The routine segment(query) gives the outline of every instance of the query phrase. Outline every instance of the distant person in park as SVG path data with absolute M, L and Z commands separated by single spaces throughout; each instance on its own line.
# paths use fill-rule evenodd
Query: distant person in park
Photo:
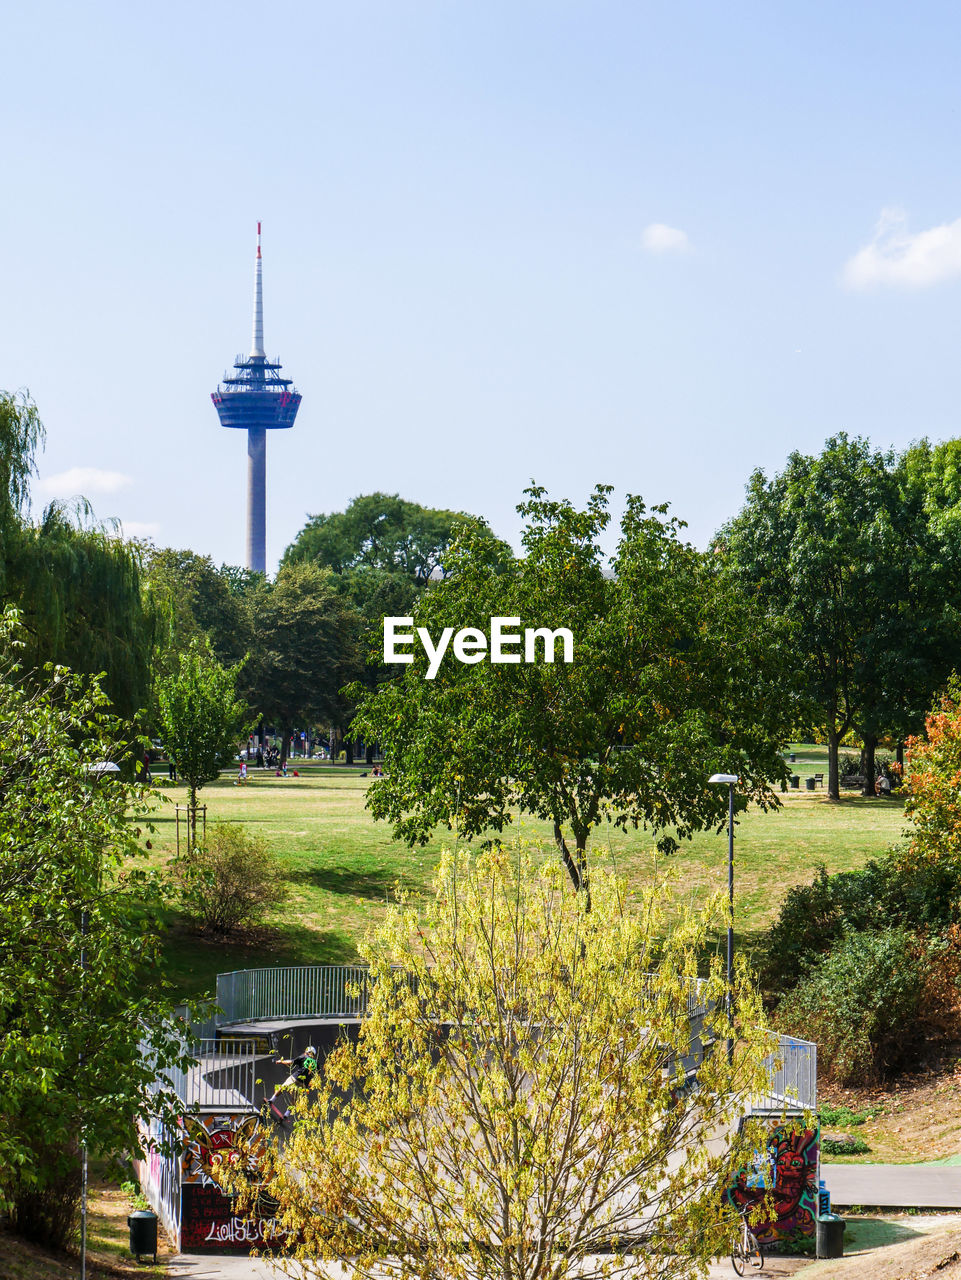
M 172 757 L 168 757 L 168 776 L 171 781 L 177 781 L 177 776 L 175 763 Z
M 258 768 L 262 770 L 265 766 L 264 754 L 262 748 L 258 746 L 256 754 L 256 764 Z
M 237 785 L 246 785 L 248 778 L 248 766 L 246 760 L 242 760 L 240 764 L 239 773 L 237 781 Z
M 877 796 L 886 797 L 890 795 L 892 788 L 890 779 L 883 773 L 877 777 L 875 784 L 875 791 Z
M 274 1091 L 265 1104 L 269 1109 L 272 1119 L 282 1124 L 290 1118 L 290 1107 L 282 1111 L 276 1102 L 278 1095 L 294 1088 L 306 1088 L 312 1081 L 317 1071 L 318 1066 L 316 1046 L 308 1045 L 303 1053 L 291 1060 L 282 1058 L 277 1060 L 277 1065 L 286 1065 L 291 1068 L 290 1073 Z

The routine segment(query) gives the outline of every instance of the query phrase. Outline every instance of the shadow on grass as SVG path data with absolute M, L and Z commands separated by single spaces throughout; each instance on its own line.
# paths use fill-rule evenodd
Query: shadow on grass
M 360 869 L 356 867 L 314 867 L 287 871 L 285 878 L 291 883 L 307 886 L 334 894 L 358 897 L 383 902 L 396 900 L 395 888 L 399 885 L 402 889 L 415 892 L 423 888 L 423 883 L 387 868 Z
M 164 975 L 179 997 L 214 994 L 217 974 L 247 969 L 352 963 L 359 959 L 353 940 L 346 932 L 336 929 L 315 929 L 292 923 L 256 930 L 245 936 L 218 938 L 194 932 L 179 915 L 170 915 L 164 943 L 165 962 Z
M 846 1218 L 847 1224 L 844 1237 L 845 1251 L 852 1247 L 856 1251 L 876 1248 L 895 1244 L 920 1237 L 924 1233 L 913 1229 L 905 1224 L 872 1217 L 858 1217 L 848 1214 Z

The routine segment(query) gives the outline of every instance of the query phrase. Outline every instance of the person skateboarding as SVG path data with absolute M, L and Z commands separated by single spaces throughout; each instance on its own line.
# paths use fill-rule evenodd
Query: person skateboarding
M 271 1117 L 277 1123 L 282 1125 L 290 1119 L 291 1114 L 289 1106 L 282 1111 L 276 1100 L 279 1095 L 293 1088 L 305 1088 L 311 1083 L 318 1069 L 317 1050 L 315 1046 L 308 1044 L 303 1053 L 292 1059 L 276 1059 L 276 1065 L 286 1065 L 291 1068 L 290 1073 L 265 1102 Z

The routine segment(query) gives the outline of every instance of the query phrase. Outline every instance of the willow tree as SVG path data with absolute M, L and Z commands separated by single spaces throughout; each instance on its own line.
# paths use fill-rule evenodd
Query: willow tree
M 7 566 L 6 597 L 21 609 L 26 650 L 25 664 L 39 669 L 48 663 L 65 665 L 81 674 L 102 675 L 102 685 L 119 717 L 130 724 L 147 705 L 150 697 L 151 655 L 157 632 L 157 614 L 142 592 L 140 552 L 136 545 L 122 540 L 93 519 L 85 503 L 72 512 L 61 503 L 51 503 L 37 524 L 22 523 L 15 533 Z
M 23 511 L 29 495 L 29 480 L 35 469 L 35 453 L 44 438 L 44 431 L 36 406 L 26 392 L 12 393 L 0 391 L 0 588 L 4 585 L 8 560 L 22 521 Z
M 155 610 L 142 598 L 140 551 L 93 520 L 89 506 L 82 501 L 74 512 L 59 502 L 50 504 L 36 523 L 26 517 L 30 476 L 36 472 L 35 455 L 45 436 L 36 407 L 27 394 L 0 393 L 0 587 L 3 603 L 16 605 L 21 617 L 24 667 L 38 670 L 48 663 L 66 665 L 80 674 L 103 674 L 103 685 L 117 714 L 129 724 L 148 703 L 151 651 L 155 636 Z

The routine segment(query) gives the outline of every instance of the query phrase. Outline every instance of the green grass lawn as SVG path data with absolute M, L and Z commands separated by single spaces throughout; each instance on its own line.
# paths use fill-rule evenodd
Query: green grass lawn
M 425 847 L 412 850 L 392 839 L 388 826 L 374 822 L 363 806 L 367 787 L 377 783 L 360 776 L 363 768 L 296 763 L 303 776 L 283 778 L 254 770 L 247 787 L 235 786 L 232 772 L 201 791 L 209 821 L 240 821 L 264 835 L 285 863 L 291 896 L 266 933 L 246 944 L 210 941 L 194 935 L 171 913 L 166 948 L 169 976 L 183 995 L 212 991 L 215 974 L 245 967 L 346 962 L 356 957 L 356 943 L 382 914 L 397 881 L 414 891 L 428 886 L 440 849 L 452 839 L 445 831 Z M 750 811 L 741 817 L 736 830 L 736 927 L 739 944 L 747 946 L 772 919 L 791 885 L 810 880 L 819 861 L 833 871 L 858 866 L 899 839 L 904 822 L 899 801 L 859 797 L 852 792 L 839 805 L 826 800 L 824 792 L 789 792 L 781 809 L 771 812 Z M 660 858 L 657 870 L 674 872 L 681 892 L 701 897 L 726 887 L 727 832 L 699 834 L 670 859 Z M 654 868 L 651 833 L 600 830 L 593 847 L 634 883 L 643 883 Z M 174 804 L 186 804 L 186 789 L 160 778 L 160 788 L 168 799 L 156 812 L 155 859 L 161 863 L 176 850 Z M 825 749 L 799 746 L 796 767 L 801 774 L 827 771 Z M 519 818 L 513 829 L 518 835 L 550 843 L 547 824 Z

